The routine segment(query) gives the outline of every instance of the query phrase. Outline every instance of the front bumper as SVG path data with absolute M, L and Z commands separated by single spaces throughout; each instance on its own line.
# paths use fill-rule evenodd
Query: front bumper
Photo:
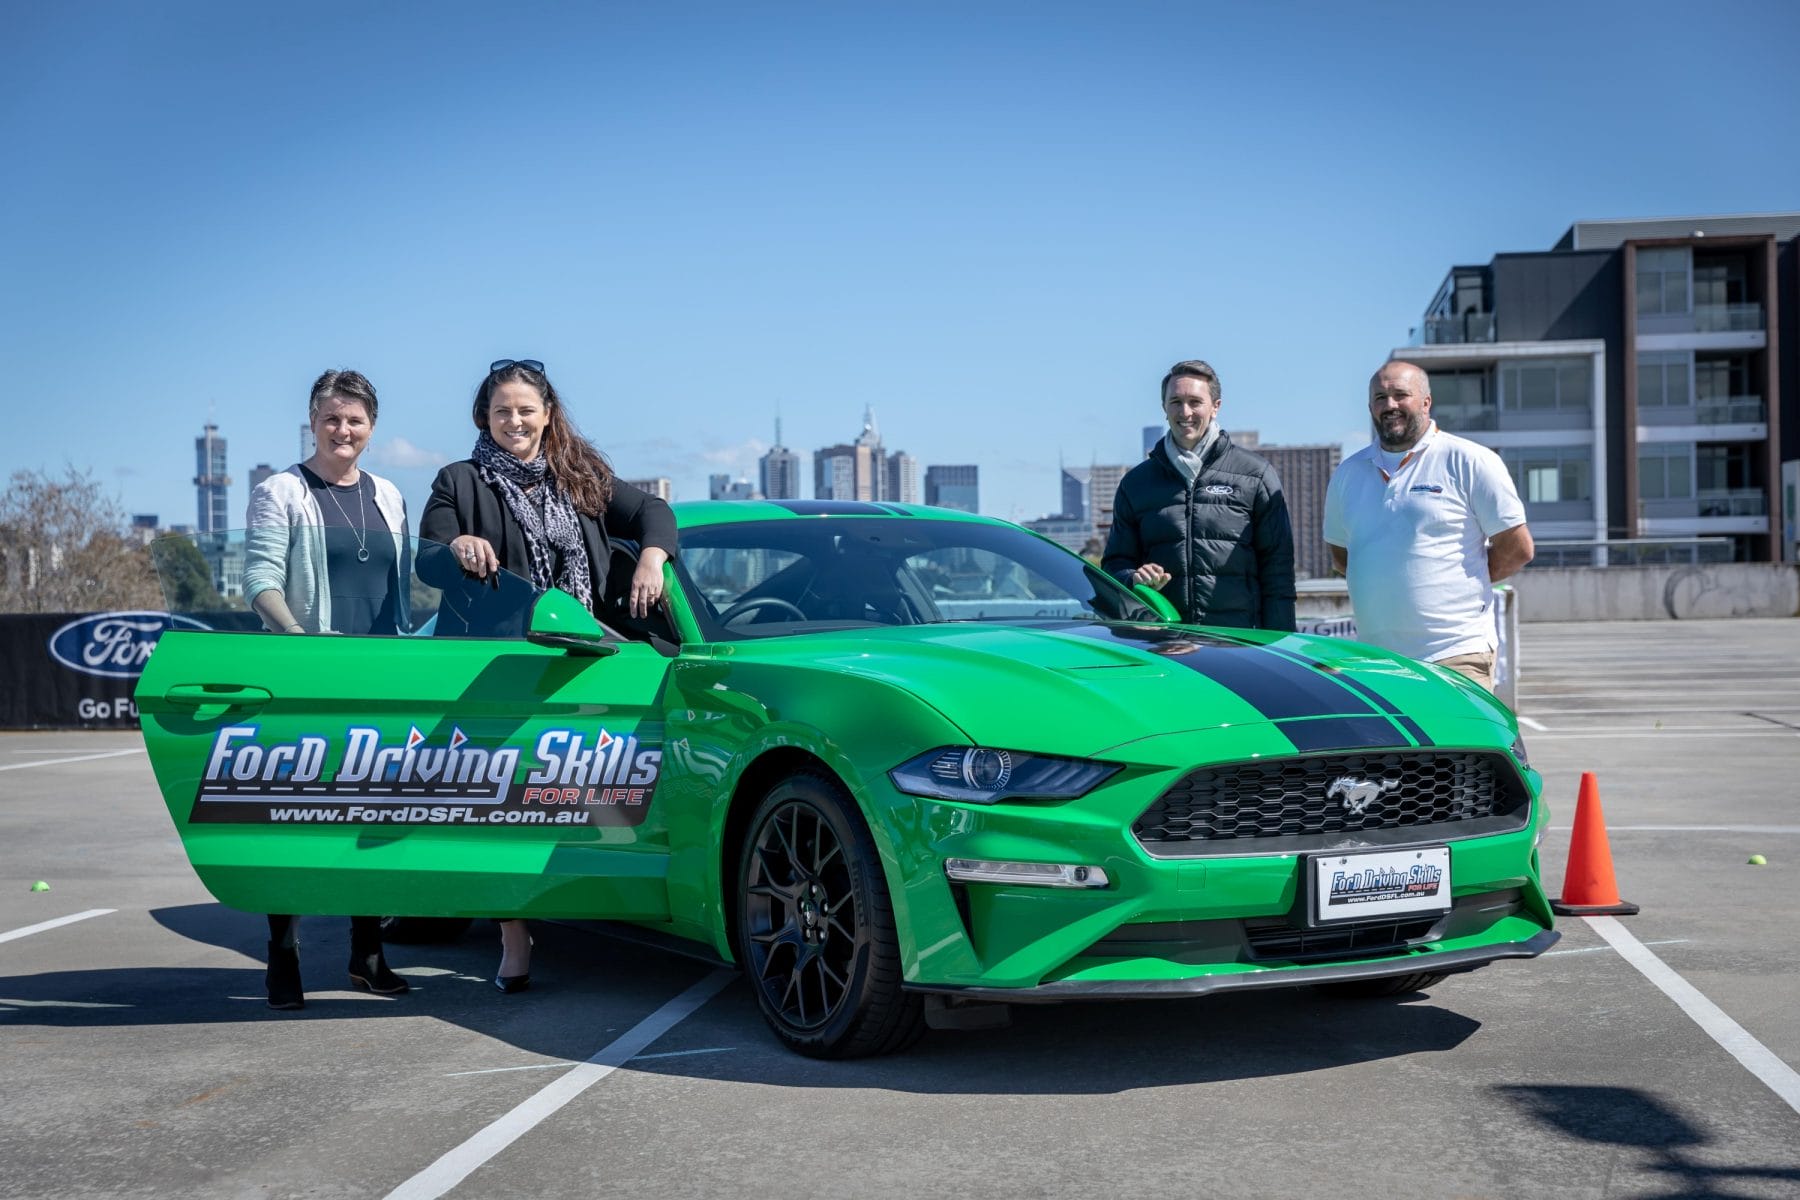
M 1547 929 L 1520 942 L 1407 955 L 1403 958 L 1267 969 L 1248 973 L 1209 975 L 1179 979 L 1119 980 L 1064 979 L 1025 988 L 908 984 L 906 991 L 945 994 L 964 999 L 1013 1003 L 1050 1003 L 1085 1000 L 1165 999 L 1253 989 L 1307 986 L 1394 977 L 1421 973 L 1444 974 L 1465 973 L 1504 959 L 1537 957 L 1560 940 L 1561 934 Z

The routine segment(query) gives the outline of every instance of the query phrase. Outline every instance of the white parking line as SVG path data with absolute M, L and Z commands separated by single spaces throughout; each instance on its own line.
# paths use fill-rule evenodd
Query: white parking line
M 1751 834 L 1789 834 L 1800 833 L 1800 826 L 1782 825 L 1615 825 L 1607 824 L 1608 832 L 1673 832 Z M 1552 826 L 1551 830 L 1557 832 L 1570 832 L 1573 826 Z
M 431 1164 L 388 1194 L 389 1200 L 434 1200 L 450 1191 L 486 1162 L 633 1057 L 695 1011 L 737 977 L 736 972 L 721 970 L 712 972 L 586 1060 Z
M 0 944 L 91 918 L 116 912 L 117 910 L 108 908 L 89 910 L 25 927 L 0 934 Z
M 1551 731 L 1539 735 L 1548 739 L 1635 738 L 1665 738 L 1673 740 L 1689 740 L 1713 738 L 1740 738 L 1744 737 L 1775 738 L 1800 736 L 1800 732 L 1778 726 L 1771 725 L 1765 728 L 1742 730 L 1708 727 L 1665 727 L 1658 729 L 1625 728 L 1572 731 Z
M 545 1069 L 566 1068 L 579 1065 L 574 1059 L 554 1062 L 448 1073 L 443 1077 L 449 1078 Z M 709 1047 L 678 1051 L 673 1051 L 654 1054 L 639 1054 L 629 1061 L 640 1062 L 661 1059 L 730 1052 L 736 1047 Z
M 87 754 L 78 756 L 44 760 L 36 762 L 12 764 L 0 766 L 0 771 L 7 771 L 111 758 L 127 755 L 143 753 L 143 749 L 139 747 Z
M 1522 724 L 1533 730 L 1540 732 L 1549 732 L 1549 728 L 1538 721 L 1523 715 L 1519 715 L 1517 719 Z
M 1582 918 L 1626 960 L 1682 1009 L 1701 1029 L 1781 1098 L 1795 1112 L 1800 1114 L 1800 1074 L 1776 1056 L 1634 937 L 1614 916 L 1589 916 Z

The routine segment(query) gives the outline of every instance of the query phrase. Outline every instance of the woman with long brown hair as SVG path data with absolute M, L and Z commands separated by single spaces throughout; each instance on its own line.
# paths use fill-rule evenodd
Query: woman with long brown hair
M 485 579 L 497 569 L 507 570 L 541 588 L 555 587 L 574 595 L 596 614 L 605 592 L 613 538 L 638 542 L 639 560 L 630 583 L 629 608 L 633 617 L 647 616 L 663 596 L 663 564 L 677 552 L 675 516 L 665 502 L 616 477 L 602 455 L 577 431 L 540 361 L 503 359 L 493 363 L 476 392 L 471 416 L 479 434 L 471 458 L 440 469 L 420 521 L 421 537 L 448 545 L 465 574 Z M 501 921 L 503 957 L 494 983 L 504 992 L 523 991 L 529 984 L 530 940 L 523 920 Z

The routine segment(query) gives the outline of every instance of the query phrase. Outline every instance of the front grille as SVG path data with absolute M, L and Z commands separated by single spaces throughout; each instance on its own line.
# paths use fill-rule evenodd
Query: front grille
M 1279 960 L 1340 959 L 1393 953 L 1430 937 L 1433 927 L 1441 918 L 1437 913 L 1423 918 L 1360 924 L 1345 927 L 1295 928 L 1284 922 L 1245 922 L 1245 940 L 1252 957 L 1259 960 Z
M 1523 827 L 1528 815 L 1529 794 L 1509 759 L 1497 753 L 1416 750 L 1384 753 L 1343 754 L 1209 766 L 1195 769 L 1166 791 L 1133 823 L 1133 835 L 1152 854 L 1175 855 L 1295 852 L 1357 842 L 1375 844 L 1424 838 L 1466 837 Z

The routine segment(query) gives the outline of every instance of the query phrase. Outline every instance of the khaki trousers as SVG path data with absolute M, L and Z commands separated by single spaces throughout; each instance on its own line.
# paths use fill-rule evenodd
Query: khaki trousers
M 1495 686 L 1495 654 L 1492 650 L 1478 653 L 1459 655 L 1437 660 L 1434 664 L 1462 674 L 1480 684 L 1491 692 Z

